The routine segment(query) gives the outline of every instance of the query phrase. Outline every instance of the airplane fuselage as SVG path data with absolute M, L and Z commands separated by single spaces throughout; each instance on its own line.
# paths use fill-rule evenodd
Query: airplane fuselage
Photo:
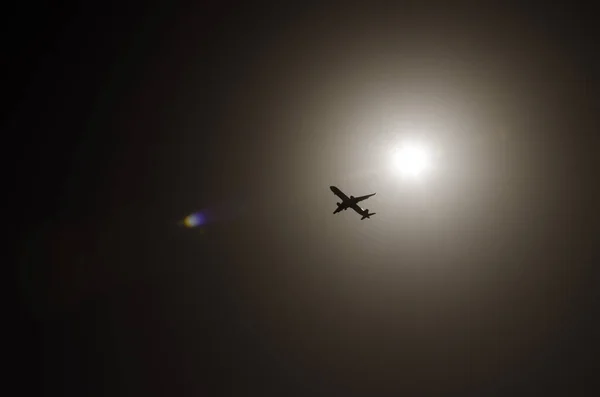
M 349 197 L 343 193 L 340 189 L 335 186 L 330 186 L 330 190 L 338 197 L 343 201 L 337 204 L 337 208 L 334 212 L 334 214 L 346 209 L 351 208 L 356 212 L 362 216 L 361 220 L 366 218 L 370 218 L 375 213 L 369 213 L 369 211 L 360 207 L 357 203 L 375 195 L 375 193 L 363 196 L 357 197 L 351 196 Z

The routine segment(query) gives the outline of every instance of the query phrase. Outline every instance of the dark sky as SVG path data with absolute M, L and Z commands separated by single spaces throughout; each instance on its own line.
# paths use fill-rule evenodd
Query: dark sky
M 11 100 L 5 145 L 17 183 L 18 245 L 17 280 L 22 312 L 15 366 L 35 393 L 74 396 L 251 396 L 489 396 L 542 395 L 553 391 L 572 396 L 595 395 L 592 383 L 597 356 L 598 275 L 594 265 L 598 227 L 599 80 L 592 9 L 559 5 L 513 9 L 420 5 L 339 7 L 215 5 L 186 8 L 166 5 L 142 8 L 81 5 L 63 9 L 43 3 L 15 10 L 5 37 L 6 93 Z M 432 177 L 420 184 L 405 182 L 389 171 L 389 150 L 416 132 L 440 152 Z M 378 192 L 365 206 L 378 215 L 365 221 L 349 211 L 333 216 L 336 200 L 328 186 L 334 185 L 353 195 Z M 197 210 L 208 221 L 199 228 L 182 228 L 181 219 Z

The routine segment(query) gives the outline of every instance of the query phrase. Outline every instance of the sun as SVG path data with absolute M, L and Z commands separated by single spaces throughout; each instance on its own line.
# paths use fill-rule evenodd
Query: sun
M 431 153 L 428 147 L 420 143 L 412 142 L 403 144 L 392 156 L 392 163 L 394 170 L 400 173 L 403 177 L 415 180 L 419 180 L 423 178 L 425 174 L 429 171 L 432 165 Z

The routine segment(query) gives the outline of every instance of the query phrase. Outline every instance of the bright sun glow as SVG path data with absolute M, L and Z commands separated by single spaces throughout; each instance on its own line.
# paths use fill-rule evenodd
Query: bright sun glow
M 413 143 L 408 143 L 401 146 L 398 151 L 393 154 L 393 165 L 395 169 L 400 172 L 402 176 L 414 179 L 421 179 L 431 167 L 431 154 L 427 147 L 421 144 Z

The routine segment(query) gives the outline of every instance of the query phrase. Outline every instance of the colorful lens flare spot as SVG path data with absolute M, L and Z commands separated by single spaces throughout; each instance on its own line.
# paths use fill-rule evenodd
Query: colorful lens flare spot
M 188 215 L 183 221 L 184 225 L 187 227 L 191 228 L 196 227 L 202 225 L 205 221 L 205 217 L 200 213 L 195 213 Z

